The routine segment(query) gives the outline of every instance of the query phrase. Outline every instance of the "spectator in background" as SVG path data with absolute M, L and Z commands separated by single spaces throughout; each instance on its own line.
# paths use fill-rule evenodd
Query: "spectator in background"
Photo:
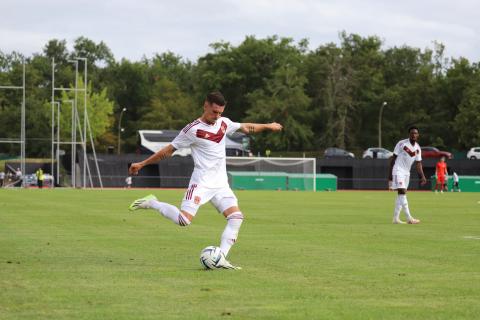
M 3 187 L 5 178 L 5 174 L 2 170 L 0 173 L 0 187 Z
M 7 180 L 5 184 L 8 184 L 12 182 L 13 178 L 13 173 L 9 171 L 8 171 L 6 176 L 7 178 Z
M 21 172 L 20 168 L 17 168 L 16 172 L 15 173 L 15 177 L 16 181 L 15 184 L 16 186 L 20 186 L 21 188 L 22 184 L 22 170 Z
M 130 189 L 132 184 L 132 178 L 133 177 L 129 176 L 125 179 L 126 187 L 126 188 Z
M 453 186 L 451 192 L 455 191 L 455 188 L 458 192 L 462 192 L 461 191 L 459 187 L 459 178 L 456 172 L 453 172 Z
M 443 189 L 448 190 L 447 186 L 446 185 L 446 177 L 448 176 L 447 165 L 445 161 L 445 157 L 441 157 L 439 162 L 437 162 L 436 167 L 436 177 L 437 175 L 435 190 L 436 194 L 440 188 L 440 192 L 443 193 Z
M 40 167 L 36 172 L 37 181 L 37 185 L 39 189 L 41 189 L 43 188 L 44 174 L 42 169 Z

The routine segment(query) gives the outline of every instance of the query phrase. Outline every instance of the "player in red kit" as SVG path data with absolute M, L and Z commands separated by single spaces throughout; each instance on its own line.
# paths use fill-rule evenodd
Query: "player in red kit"
M 447 169 L 447 165 L 443 156 L 438 163 L 437 161 L 436 168 L 436 173 L 437 179 L 435 188 L 435 192 L 438 192 L 439 188 L 442 194 L 443 193 L 443 189 L 448 190 L 446 183 L 446 178 L 448 174 Z

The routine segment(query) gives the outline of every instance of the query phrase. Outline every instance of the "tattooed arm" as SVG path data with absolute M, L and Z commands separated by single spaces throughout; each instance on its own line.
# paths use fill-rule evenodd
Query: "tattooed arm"
M 284 128 L 279 124 L 275 122 L 267 124 L 246 123 L 242 123 L 240 129 L 243 133 L 248 134 L 252 134 L 260 132 L 267 130 L 276 131 L 280 131 Z
M 133 163 L 130 167 L 129 170 L 129 174 L 132 175 L 137 175 L 140 170 L 145 166 L 150 164 L 155 163 L 172 156 L 173 152 L 177 151 L 176 150 L 171 144 L 169 144 L 148 158 L 143 161 L 137 163 Z

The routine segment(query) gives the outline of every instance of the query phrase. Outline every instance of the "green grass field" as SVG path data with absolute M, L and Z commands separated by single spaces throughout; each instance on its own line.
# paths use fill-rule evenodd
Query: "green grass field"
M 237 193 L 246 219 L 241 230 L 239 240 L 229 255 L 230 261 L 243 267 L 241 271 L 224 270 L 206 271 L 201 269 L 198 257 L 202 247 L 218 244 L 226 221 L 208 204 L 201 208 L 192 225 L 183 230 L 150 209 L 131 213 L 126 209 L 132 200 L 145 195 L 147 191 L 132 190 L 102 191 L 62 190 L 0 190 L 0 319 L 313 319 L 479 319 L 480 312 L 480 194 L 470 193 L 440 194 L 412 192 L 408 196 L 412 213 L 423 222 L 419 225 L 391 225 L 391 216 L 395 195 L 391 192 L 343 192 L 331 193 L 242 191 Z M 159 199 L 179 205 L 184 191 L 153 191 Z

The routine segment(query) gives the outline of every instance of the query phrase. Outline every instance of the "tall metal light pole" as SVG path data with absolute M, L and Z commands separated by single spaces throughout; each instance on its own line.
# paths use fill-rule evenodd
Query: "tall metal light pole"
M 379 114 L 378 131 L 378 147 L 381 148 L 382 146 L 382 131 L 381 127 L 382 121 L 382 116 L 384 107 L 388 104 L 386 103 L 388 102 L 384 101 L 381 106 L 380 109 Z
M 121 148 L 121 131 L 122 133 L 121 123 L 123 115 L 124 112 L 127 111 L 127 108 L 123 108 L 120 114 L 118 128 L 118 141 L 117 154 L 120 154 Z
M 83 121 L 84 119 L 83 136 L 84 136 L 83 147 L 84 152 L 83 153 L 83 188 L 86 188 L 86 184 L 87 156 L 87 92 L 88 88 L 87 67 L 87 58 L 85 58 L 77 57 L 76 60 L 80 60 L 84 62 L 84 110 L 83 114 L 84 116 Z

